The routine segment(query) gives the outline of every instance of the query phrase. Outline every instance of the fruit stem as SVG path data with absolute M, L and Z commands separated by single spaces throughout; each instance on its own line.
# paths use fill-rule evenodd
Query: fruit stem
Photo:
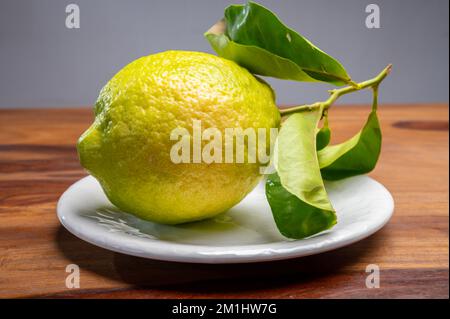
M 318 107 L 322 107 L 324 111 L 328 110 L 331 106 L 337 99 L 343 95 L 347 94 L 367 88 L 375 88 L 377 89 L 379 85 L 383 80 L 390 72 L 392 68 L 392 64 L 389 64 L 386 68 L 381 71 L 377 76 L 373 78 L 357 84 L 339 89 L 334 89 L 329 91 L 330 97 L 326 100 L 322 102 L 318 102 L 311 104 L 295 106 L 290 108 L 280 109 L 281 116 L 285 116 L 294 113 L 306 111 L 310 111 Z

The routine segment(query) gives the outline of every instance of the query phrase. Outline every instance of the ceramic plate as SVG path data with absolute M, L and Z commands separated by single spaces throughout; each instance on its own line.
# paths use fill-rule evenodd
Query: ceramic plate
M 225 213 L 210 220 L 175 226 L 168 226 L 145 221 L 123 212 L 111 204 L 104 194 L 98 182 L 90 175 L 73 184 L 61 197 L 57 206 L 57 213 L 61 222 L 71 233 L 88 242 L 106 249 L 126 254 L 148 258 L 171 261 L 201 263 L 235 263 L 269 261 L 312 255 L 345 246 L 360 240 L 372 234 L 384 226 L 392 215 L 394 207 L 393 198 L 386 188 L 376 181 L 366 176 L 358 176 L 335 182 L 327 182 L 326 185 L 331 201 L 337 212 L 338 222 L 331 230 L 303 240 L 290 240 L 282 236 L 277 229 L 264 193 L 264 183 L 260 183 L 243 201 Z

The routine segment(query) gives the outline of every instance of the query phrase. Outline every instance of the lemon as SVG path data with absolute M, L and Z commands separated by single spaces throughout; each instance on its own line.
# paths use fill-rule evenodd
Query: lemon
M 202 128 L 261 128 L 269 129 L 279 126 L 280 116 L 274 100 L 274 94 L 269 86 L 232 61 L 202 52 L 168 51 L 137 59 L 123 68 L 101 90 L 94 109 L 95 119 L 92 125 L 79 139 L 77 146 L 81 164 L 98 180 L 110 201 L 120 209 L 144 219 L 160 223 L 175 224 L 203 219 L 222 213 L 238 203 L 253 189 L 260 179 L 260 163 L 174 163 L 169 154 L 175 142 L 169 138 L 175 128 L 185 128 L 192 132 L 193 121 L 201 121 Z

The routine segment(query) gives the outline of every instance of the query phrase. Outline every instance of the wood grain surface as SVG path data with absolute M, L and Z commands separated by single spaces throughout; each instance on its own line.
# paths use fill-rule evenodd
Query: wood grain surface
M 372 236 L 351 246 L 319 255 L 283 261 L 238 265 L 202 265 L 166 262 L 142 259 L 108 251 L 89 244 L 68 233 L 59 223 L 56 216 L 56 202 L 66 188 L 86 174 L 79 165 L 75 148 L 76 139 L 89 125 L 93 118 L 91 109 L 66 109 L 0 110 L 0 297 L 155 298 L 388 298 L 449 298 L 449 204 L 448 105 L 425 105 L 384 105 L 379 108 L 384 135 L 384 142 L 380 161 L 375 171 L 370 175 L 385 185 L 392 193 L 395 200 L 395 213 L 388 225 Z M 369 111 L 367 106 L 335 106 L 331 111 L 331 123 L 336 142 L 348 137 L 360 129 Z M 66 274 L 65 269 L 68 264 L 78 264 L 81 271 L 81 288 L 68 290 L 65 285 Z M 380 266 L 381 288 L 368 290 L 365 285 L 367 264 L 376 264 Z

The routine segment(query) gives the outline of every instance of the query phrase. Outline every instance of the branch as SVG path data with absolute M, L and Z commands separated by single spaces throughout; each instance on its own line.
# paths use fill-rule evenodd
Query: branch
M 306 111 L 310 111 L 318 107 L 322 107 L 324 111 L 328 109 L 340 96 L 347 94 L 367 88 L 373 88 L 378 86 L 382 81 L 390 72 L 392 68 L 392 64 L 390 64 L 375 77 L 371 79 L 357 84 L 353 86 L 349 86 L 344 88 L 331 90 L 329 91 L 331 95 L 326 101 L 313 103 L 313 104 L 297 106 L 280 110 L 280 114 L 283 116 L 298 112 Z

